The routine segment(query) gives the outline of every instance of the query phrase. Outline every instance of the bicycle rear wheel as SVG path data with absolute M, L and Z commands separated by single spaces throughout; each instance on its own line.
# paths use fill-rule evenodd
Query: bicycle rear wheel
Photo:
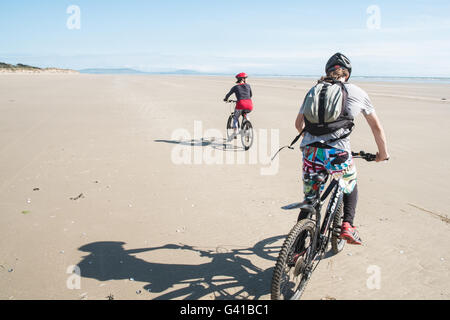
M 249 150 L 253 143 L 253 137 L 254 139 L 253 132 L 253 128 L 251 122 L 247 120 L 248 121 L 244 121 L 241 132 L 241 140 L 245 150 Z
M 312 262 L 310 257 L 314 254 L 311 248 L 314 236 L 315 224 L 312 220 L 306 219 L 298 222 L 289 233 L 281 249 L 273 274 L 271 286 L 271 300 L 298 300 L 303 293 L 311 275 L 311 268 Z
M 339 205 L 337 207 L 332 224 L 332 234 L 331 239 L 332 253 L 337 254 L 343 250 L 346 243 L 346 240 L 340 238 L 341 228 L 343 221 L 343 202 L 342 197 L 339 201 Z

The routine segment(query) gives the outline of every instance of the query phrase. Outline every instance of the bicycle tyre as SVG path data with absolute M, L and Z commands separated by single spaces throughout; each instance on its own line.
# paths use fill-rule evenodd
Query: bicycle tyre
M 232 113 L 229 117 L 227 121 L 226 134 L 227 132 L 227 140 L 230 141 L 230 139 L 232 136 L 234 132 L 233 125 L 234 118 L 234 114 Z M 239 126 L 239 123 L 238 124 Z
M 342 227 L 343 219 L 343 201 L 341 198 L 339 205 L 337 206 L 337 210 L 334 216 L 334 217 L 332 225 L 332 232 L 331 243 L 332 251 L 334 254 L 338 254 L 340 252 L 344 249 L 346 243 L 346 239 L 340 239 L 341 225 Z
M 241 133 L 241 138 L 242 144 L 244 148 L 246 151 L 250 149 L 253 143 L 254 138 L 253 127 L 250 121 L 249 122 L 248 120 L 243 123 Z
M 296 260 L 294 265 L 292 265 L 293 261 L 293 251 L 298 244 L 301 235 L 306 233 L 310 235 L 311 241 L 314 236 L 315 224 L 311 219 L 305 219 L 298 222 L 289 233 L 282 247 L 274 269 L 271 285 L 271 300 L 298 300 L 302 295 L 309 280 L 310 276 L 305 270 L 307 266 L 301 264 L 310 257 L 308 256 L 314 253 L 308 250 L 309 246 L 304 250 L 305 254 L 296 259 L 302 258 L 302 260 Z M 293 286 L 291 285 L 286 288 L 283 287 L 291 283 L 289 272 L 293 271 L 294 281 L 298 277 L 300 277 Z M 285 288 L 288 290 L 293 287 L 292 292 L 286 292 Z M 299 270 L 299 275 L 295 275 L 295 270 Z M 284 284 L 286 278 L 288 278 L 288 282 Z

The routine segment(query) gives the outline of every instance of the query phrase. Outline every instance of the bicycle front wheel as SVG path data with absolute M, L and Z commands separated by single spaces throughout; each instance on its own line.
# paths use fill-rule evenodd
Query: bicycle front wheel
M 311 267 L 312 263 L 311 255 L 313 255 L 312 248 L 315 227 L 315 223 L 312 220 L 306 219 L 298 222 L 289 233 L 282 247 L 274 271 L 271 286 L 271 300 L 298 300 L 302 295 L 311 275 Z
M 232 113 L 229 117 L 227 121 L 227 125 L 226 129 L 227 135 L 227 140 L 230 141 L 232 136 L 234 132 L 233 125 L 234 117 L 234 113 Z
M 253 133 L 253 129 L 252 125 L 250 121 L 245 121 L 242 126 L 241 135 L 241 139 L 243 146 L 245 150 L 249 150 L 253 143 L 253 139 L 254 137 Z

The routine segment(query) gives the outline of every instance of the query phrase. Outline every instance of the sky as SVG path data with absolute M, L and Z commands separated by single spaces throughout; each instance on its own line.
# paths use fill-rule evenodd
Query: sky
M 226 0 L 68 0 L 1 0 L 0 5 L 0 62 L 29 64 L 41 67 L 56 67 L 77 69 L 92 68 L 132 68 L 149 72 L 170 71 L 184 69 L 212 73 L 236 73 L 244 71 L 251 74 L 320 75 L 328 58 L 336 52 L 342 52 L 351 59 L 355 76 L 417 76 L 450 77 L 450 1 L 361 0 L 321 1 L 281 0 Z

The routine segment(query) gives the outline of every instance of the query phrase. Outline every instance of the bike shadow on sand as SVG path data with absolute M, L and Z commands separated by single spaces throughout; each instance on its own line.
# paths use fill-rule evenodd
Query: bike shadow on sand
M 165 143 L 185 146 L 198 147 L 211 147 L 211 148 L 223 151 L 240 151 L 244 152 L 246 150 L 241 146 L 236 145 L 235 140 L 230 141 L 224 138 L 219 138 L 211 137 L 209 138 L 194 139 L 180 140 L 172 140 L 160 139 L 154 140 L 154 142 L 161 143 Z
M 154 299 L 164 300 L 177 299 L 195 300 L 203 298 L 220 300 L 241 299 L 258 299 L 269 293 L 273 267 L 264 270 L 254 264 L 252 260 L 257 257 L 271 261 L 274 266 L 281 246 L 281 241 L 286 236 L 275 236 L 256 243 L 253 247 L 240 249 L 228 249 L 222 246 L 212 249 L 203 249 L 183 244 L 167 244 L 163 246 L 127 250 L 124 248 L 125 242 L 118 242 L 110 241 L 89 243 L 77 249 L 88 254 L 77 264 L 81 272 L 81 277 L 95 279 L 100 281 L 119 280 L 131 280 L 147 283 L 143 288 L 154 294 L 161 294 Z M 144 260 L 135 256 L 136 254 L 159 250 L 174 250 L 170 254 L 176 257 L 178 250 L 189 250 L 209 259 L 211 261 L 196 265 L 159 263 Z

